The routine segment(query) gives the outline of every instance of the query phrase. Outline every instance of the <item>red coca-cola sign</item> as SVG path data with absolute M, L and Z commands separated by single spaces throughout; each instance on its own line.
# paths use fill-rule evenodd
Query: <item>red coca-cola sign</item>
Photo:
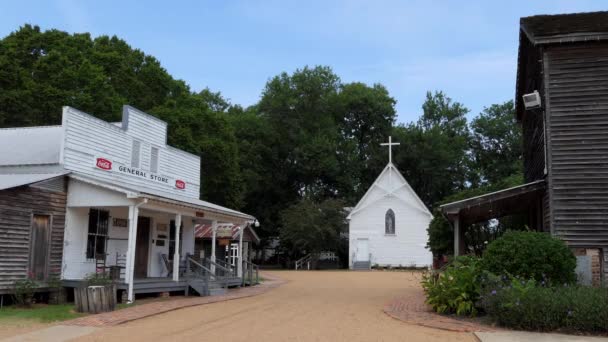
M 101 169 L 106 170 L 111 170 L 112 168 L 112 162 L 109 160 L 102 158 L 97 158 L 96 162 L 96 166 Z
M 176 180 L 175 183 L 175 187 L 178 189 L 185 189 L 186 185 L 186 183 L 184 181 L 180 180 Z

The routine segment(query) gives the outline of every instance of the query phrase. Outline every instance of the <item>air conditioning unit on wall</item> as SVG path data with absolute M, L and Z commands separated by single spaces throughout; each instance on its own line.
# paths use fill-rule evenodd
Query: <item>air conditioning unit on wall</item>
M 541 106 L 541 98 L 539 93 L 535 90 L 533 93 L 525 94 L 522 96 L 525 109 L 527 110 L 531 109 L 540 108 Z

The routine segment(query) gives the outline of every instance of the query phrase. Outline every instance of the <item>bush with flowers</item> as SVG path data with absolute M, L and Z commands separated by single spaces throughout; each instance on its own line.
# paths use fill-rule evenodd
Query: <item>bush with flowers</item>
M 477 314 L 477 304 L 480 294 L 481 289 L 479 279 L 481 274 L 480 259 L 476 257 L 468 256 L 456 257 L 442 272 L 434 272 L 428 273 L 423 276 L 422 285 L 427 297 L 427 303 L 431 305 L 434 310 L 439 313 L 454 313 L 458 315 L 468 315 L 473 316 Z
M 556 331 L 583 333 L 608 333 L 608 287 L 597 288 L 574 285 L 574 274 L 575 258 L 563 243 L 547 234 L 531 232 L 519 232 L 506 234 L 489 245 L 482 258 L 468 256 L 456 258 L 442 270 L 430 272 L 423 277 L 422 285 L 427 297 L 427 302 L 437 312 L 473 316 L 480 312 L 487 314 L 491 320 L 503 326 L 518 329 L 542 331 Z

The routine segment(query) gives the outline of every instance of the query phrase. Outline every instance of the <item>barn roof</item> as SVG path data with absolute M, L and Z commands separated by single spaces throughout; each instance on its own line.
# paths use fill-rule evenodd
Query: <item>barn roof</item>
M 569 43 L 578 41 L 601 40 L 608 39 L 608 11 L 603 11 L 599 12 L 593 12 L 551 15 L 540 15 L 520 18 L 520 24 L 521 30 L 526 34 L 528 39 L 535 44 L 562 43 Z
M 608 11 L 603 11 L 599 12 L 593 12 L 551 15 L 539 15 L 520 18 L 520 25 L 518 59 L 515 101 L 517 119 L 521 120 L 525 111 L 522 104 L 523 88 L 524 81 L 522 78 L 525 73 L 525 65 L 526 55 L 530 53 L 530 49 L 536 49 L 542 46 L 550 44 L 565 44 L 608 40 Z

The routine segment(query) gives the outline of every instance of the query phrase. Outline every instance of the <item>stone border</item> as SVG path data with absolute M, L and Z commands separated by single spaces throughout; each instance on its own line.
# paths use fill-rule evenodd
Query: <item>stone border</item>
M 413 324 L 426 327 L 456 332 L 490 332 L 499 331 L 499 329 L 487 326 L 474 322 L 452 318 L 448 316 L 437 314 L 426 304 L 424 300 L 425 296 L 422 290 L 416 292 L 417 293 L 393 299 L 384 306 L 383 311 L 388 315 L 393 318 L 409 324 Z
M 260 295 L 265 293 L 286 283 L 286 281 L 275 276 L 264 274 L 263 276 L 265 280 L 262 284 L 251 287 L 244 287 L 233 289 L 229 289 L 227 293 L 222 295 L 199 297 L 188 297 L 180 299 L 144 304 L 110 312 L 86 316 L 63 322 L 61 324 L 66 325 L 98 327 L 113 326 L 144 318 L 184 308 L 238 299 Z

